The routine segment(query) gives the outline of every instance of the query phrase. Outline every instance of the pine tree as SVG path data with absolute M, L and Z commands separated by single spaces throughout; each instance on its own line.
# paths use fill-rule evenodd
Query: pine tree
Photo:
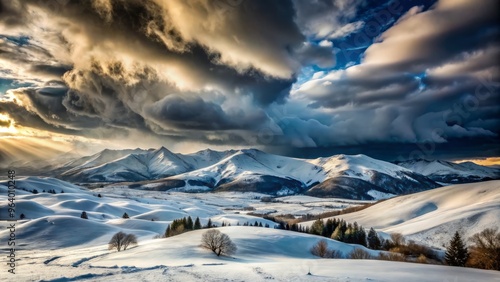
M 206 226 L 206 228 L 212 228 L 212 222 L 210 218 L 209 218 L 208 222 Z
M 168 225 L 165 232 L 164 236 L 166 237 L 170 237 L 172 233 L 171 230 L 170 225 Z
M 340 226 L 339 224 L 332 234 L 331 239 L 337 240 L 339 241 L 343 241 L 343 236 L 341 228 L 341 224 Z
M 372 228 L 371 228 L 368 234 L 367 241 L 368 239 L 368 246 L 370 249 L 377 250 L 381 249 L 382 245 L 382 243 L 376 231 Z
M 259 227 L 263 227 L 262 222 L 259 222 L 259 226 L 258 224 Z
M 122 218 L 127 219 L 129 218 L 129 215 L 125 212 L 122 217 Z
M 334 225 L 334 221 L 331 219 L 327 219 L 324 230 L 324 234 L 321 234 L 326 237 L 331 237 L 332 234 L 335 229 Z
M 88 219 L 87 213 L 84 211 L 81 213 L 81 218 L 84 219 Z
M 367 247 L 367 235 L 364 228 L 361 225 L 356 234 L 357 245 L 358 244 L 359 244 L 363 246 Z
M 23 212 L 22 214 L 21 212 L 20 219 L 25 219 L 25 216 Z
M 195 220 L 194 227 L 195 230 L 200 229 L 202 228 L 199 217 L 198 216 Z
M 445 260 L 448 265 L 455 266 L 459 266 L 464 267 L 467 261 L 469 254 L 467 248 L 462 240 L 461 235 L 456 231 L 450 243 L 450 244 L 445 253 Z
M 310 234 L 321 235 L 323 230 L 324 225 L 322 220 L 321 219 L 317 219 L 311 226 L 310 230 Z
M 186 229 L 189 230 L 193 230 L 194 228 L 193 222 L 191 217 L 190 216 L 187 218 L 187 222 Z
M 353 226 L 349 226 L 344 235 L 343 242 L 348 243 L 355 243 L 354 240 L 354 229 L 351 227 Z

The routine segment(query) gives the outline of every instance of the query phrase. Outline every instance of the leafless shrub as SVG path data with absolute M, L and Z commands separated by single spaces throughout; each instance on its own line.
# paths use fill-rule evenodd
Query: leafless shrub
M 422 254 L 417 258 L 416 262 L 426 264 L 428 263 L 428 261 L 427 257 L 423 254 Z
M 372 259 L 372 256 L 366 251 L 360 248 L 356 248 L 356 249 L 352 251 L 349 255 L 349 258 L 352 259 Z
M 401 254 L 397 253 L 393 253 L 389 252 L 387 253 L 383 253 L 381 252 L 378 257 L 379 260 L 396 261 L 405 261 L 405 256 Z
M 393 243 L 396 247 L 404 245 L 406 240 L 405 240 L 404 236 L 400 233 L 392 233 L 390 236 Z
M 319 240 L 311 249 L 311 253 L 316 256 L 323 258 L 326 258 L 331 257 L 331 252 L 328 247 L 327 241 L 325 240 Z

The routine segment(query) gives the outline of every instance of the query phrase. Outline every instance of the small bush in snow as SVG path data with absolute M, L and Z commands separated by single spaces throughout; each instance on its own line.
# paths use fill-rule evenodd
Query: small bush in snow
M 400 246 L 405 245 L 406 240 L 405 240 L 404 236 L 400 233 L 393 233 L 390 235 L 391 239 L 391 240 L 395 247 L 396 247 Z
M 426 256 L 422 254 L 417 258 L 416 262 L 424 264 L 427 264 L 428 262 L 428 260 Z
M 81 213 L 81 218 L 84 219 L 88 219 L 87 213 L 84 211 Z
M 385 253 L 380 253 L 378 257 L 379 260 L 396 261 L 406 261 L 405 256 L 401 254 L 397 253 L 394 253 L 389 252 Z
M 222 254 L 227 255 L 231 255 L 235 253 L 237 249 L 236 245 L 232 242 L 229 236 L 215 229 L 211 229 L 202 234 L 202 247 L 209 249 L 213 252 L 218 256 Z
M 358 248 L 354 249 L 349 255 L 349 258 L 352 259 L 372 259 L 372 256 L 366 251 L 362 249 Z
M 328 247 L 327 241 L 325 240 L 319 240 L 311 249 L 311 253 L 316 256 L 323 258 L 330 258 L 331 256 L 331 251 Z

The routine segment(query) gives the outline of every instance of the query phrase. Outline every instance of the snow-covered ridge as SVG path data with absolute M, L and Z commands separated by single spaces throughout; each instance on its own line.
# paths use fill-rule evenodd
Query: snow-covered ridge
M 389 197 L 395 195 L 421 191 L 440 186 L 433 181 L 406 168 L 387 162 L 374 159 L 364 155 L 335 155 L 327 158 L 307 159 L 294 158 L 270 154 L 254 149 L 220 151 L 206 150 L 186 155 L 173 153 L 166 148 L 162 147 L 155 150 L 127 150 L 119 151 L 105 150 L 97 154 L 72 161 L 57 168 L 52 176 L 78 183 L 106 183 L 135 182 L 134 187 L 146 189 L 200 192 L 217 190 L 224 191 L 251 191 L 279 195 L 286 195 L 304 193 L 315 196 L 330 197 L 341 197 L 353 199 L 368 200 Z
M 460 183 L 475 182 L 485 180 L 500 179 L 500 169 L 492 167 L 483 166 L 470 162 L 456 163 L 440 160 L 426 160 L 421 159 L 417 160 L 412 160 L 395 163 L 398 165 L 409 169 L 415 172 L 429 177 L 434 180 L 447 183 Z
M 452 185 L 418 193 L 393 198 L 374 205 L 362 211 L 338 216 L 349 222 L 357 222 L 367 228 L 373 227 L 381 231 L 392 233 L 396 232 L 401 233 L 411 239 L 423 242 L 436 247 L 443 248 L 443 244 L 449 243 L 450 237 L 455 231 L 459 231 L 464 238 L 468 238 L 486 228 L 500 225 L 500 180 L 476 183 Z M 309 226 L 313 222 L 308 222 L 304 224 Z

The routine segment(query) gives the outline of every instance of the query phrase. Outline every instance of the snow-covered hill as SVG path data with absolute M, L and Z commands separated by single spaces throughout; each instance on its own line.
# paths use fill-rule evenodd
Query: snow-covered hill
M 437 281 L 455 281 L 455 276 L 465 281 L 499 281 L 498 272 L 445 266 L 371 260 L 320 259 L 311 255 L 310 248 L 323 237 L 272 228 L 273 222 L 243 213 L 250 202 L 275 208 L 293 202 L 321 203 L 326 200 L 307 196 L 290 196 L 277 203 L 262 203 L 253 199 L 263 194 L 247 193 L 192 194 L 160 192 L 107 187 L 90 190 L 53 178 L 28 177 L 17 179 L 16 214 L 24 213 L 27 219 L 16 221 L 16 257 L 18 261 L 15 276 L 1 276 L 6 281 L 252 281 Z M 459 224 L 473 231 L 484 225 L 498 226 L 500 180 L 478 184 L 456 185 L 387 200 L 361 212 L 347 215 L 368 227 L 373 223 L 386 232 L 398 231 L 411 236 L 418 236 L 418 231 L 433 230 L 432 237 L 451 235 L 452 229 L 445 224 Z M 203 225 L 210 219 L 219 226 L 224 222 L 233 226 L 217 228 L 229 236 L 239 249 L 232 257 L 216 256 L 208 250 L 199 247 L 203 230 L 193 231 L 165 239 L 152 239 L 156 235 L 162 233 L 172 219 L 188 216 L 199 216 Z M 120 252 L 107 250 L 107 241 L 118 231 L 135 234 L 139 239 L 139 245 Z M 356 249 L 363 249 L 376 256 L 378 252 L 326 238 L 329 247 L 345 256 Z M 0 217 L 5 217 L 7 199 L 6 180 L 0 183 Z M 10 235 L 7 221 L 0 221 L 0 240 L 5 242 Z M 235 225 L 255 221 L 270 225 L 271 228 Z M 32 194 L 20 189 L 55 190 L 57 194 L 44 193 Z M 88 219 L 80 219 L 81 211 L 86 211 Z M 128 220 L 120 217 L 125 212 L 131 216 Z
M 420 160 L 413 160 L 395 163 L 398 165 L 409 169 L 415 172 L 426 176 L 436 181 L 446 183 L 467 183 L 474 182 L 497 179 L 500 179 L 500 169 L 496 168 L 478 165 L 472 162 L 455 163 L 441 160 L 433 160 L 433 161 L 418 159 Z
M 84 248 L 66 248 L 51 250 L 26 250 L 18 253 L 20 261 L 15 277 L 5 275 L 5 281 L 81 281 L 191 281 L 195 282 L 216 281 L 289 281 L 296 282 L 319 281 L 323 282 L 332 281 L 384 281 L 388 282 L 411 281 L 425 282 L 444 281 L 499 281 L 497 272 L 477 269 L 410 263 L 372 260 L 320 259 L 311 255 L 309 251 L 310 247 L 318 241 L 318 237 L 289 231 L 252 227 L 225 227 L 218 230 L 229 235 L 239 249 L 233 257 L 218 257 L 208 250 L 199 247 L 203 230 L 195 231 L 164 239 L 152 239 L 139 242 L 139 246 L 130 248 L 123 252 L 108 251 L 105 245 L 96 245 Z M 326 239 L 330 248 L 345 253 L 361 247 Z M 64 236 L 66 243 L 76 237 Z
M 107 183 L 134 182 L 130 187 L 165 191 L 169 190 L 195 192 L 208 191 L 248 191 L 265 193 L 275 195 L 288 195 L 303 193 L 314 196 L 369 200 L 416 192 L 434 188 L 440 185 L 422 175 L 400 166 L 361 155 L 350 156 L 346 155 L 336 155 L 328 158 L 308 159 L 293 158 L 269 154 L 255 149 L 220 151 L 206 150 L 187 155 L 175 154 L 163 147 L 156 150 L 127 151 L 121 154 L 108 150 L 82 160 L 77 160 L 66 165 L 67 169 L 58 175 L 62 178 L 74 182 L 83 183 L 102 182 Z M 110 160 L 110 154 L 115 154 L 118 158 Z
M 453 185 L 432 190 L 393 198 L 374 205 L 364 210 L 339 216 L 341 218 L 349 222 L 357 222 L 367 228 L 373 227 L 378 230 L 388 233 L 398 232 L 414 240 L 427 243 L 433 246 L 442 248 L 444 244 L 447 244 L 455 231 L 459 231 L 466 239 L 486 228 L 500 225 L 500 180 L 477 183 Z M 308 222 L 303 225 L 309 225 L 313 222 Z

